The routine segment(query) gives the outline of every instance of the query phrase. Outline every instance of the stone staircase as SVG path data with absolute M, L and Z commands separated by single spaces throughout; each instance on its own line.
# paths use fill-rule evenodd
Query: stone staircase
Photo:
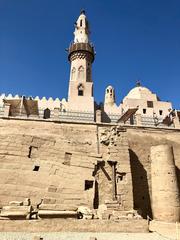
M 106 205 L 107 209 L 102 215 L 102 219 L 120 220 L 133 219 L 141 219 L 143 218 L 139 215 L 137 213 L 135 210 L 124 210 L 124 207 L 117 201 L 119 200 L 114 200 L 112 201 L 106 201 Z

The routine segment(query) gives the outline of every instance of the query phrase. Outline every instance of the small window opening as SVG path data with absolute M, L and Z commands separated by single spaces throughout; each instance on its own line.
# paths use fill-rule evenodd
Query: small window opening
M 81 83 L 78 87 L 78 96 L 83 96 L 84 95 L 83 86 Z
M 38 165 L 34 166 L 33 172 L 34 171 L 39 171 L 40 166 L 36 166 Z
M 64 160 L 63 164 L 66 165 L 70 166 L 71 159 L 72 155 L 72 153 L 65 152 Z
M 85 180 L 85 186 L 84 190 L 89 190 L 87 189 L 93 188 L 93 181 L 87 180 Z
M 123 180 L 123 176 L 122 175 L 118 177 L 118 180 L 122 181 Z
M 78 96 L 83 96 L 83 90 L 78 90 Z
M 145 198 L 143 195 L 142 199 L 144 200 Z
M 82 26 L 82 24 L 83 22 L 81 18 L 80 23 L 81 28 Z M 82 32 L 81 31 L 81 33 L 82 33 Z
M 159 115 L 162 115 L 163 113 L 163 111 L 161 110 L 159 110 Z
M 117 176 L 117 181 L 116 179 L 117 183 L 125 180 L 126 174 L 127 173 L 118 173 Z
M 107 93 L 109 93 L 109 89 L 107 89 Z
M 143 109 L 143 114 L 146 114 L 146 109 Z
M 147 107 L 149 108 L 153 108 L 153 101 L 147 101 Z

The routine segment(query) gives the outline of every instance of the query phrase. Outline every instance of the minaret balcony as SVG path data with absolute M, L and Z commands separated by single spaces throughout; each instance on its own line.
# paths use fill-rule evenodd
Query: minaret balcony
M 68 54 L 68 59 L 70 62 L 71 56 L 72 54 L 79 51 L 81 52 L 85 52 L 89 53 L 92 57 L 92 61 L 93 63 L 95 54 L 93 45 L 89 43 L 72 43 L 69 48 L 68 50 L 69 56 Z

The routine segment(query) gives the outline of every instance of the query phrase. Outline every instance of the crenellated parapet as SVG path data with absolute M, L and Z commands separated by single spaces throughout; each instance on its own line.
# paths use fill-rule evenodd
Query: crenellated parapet
M 54 98 L 50 97 L 49 98 L 36 96 L 37 97 L 29 97 L 18 95 L 7 94 L 7 95 L 3 93 L 3 94 L 0 95 L 0 105 L 1 107 L 4 106 L 4 100 L 20 100 L 24 97 L 25 99 L 30 100 L 37 101 L 39 110 L 40 109 L 43 110 L 47 108 L 51 110 L 54 110 L 54 108 L 59 108 L 61 110 L 66 110 L 67 108 L 67 102 L 65 98 L 64 97 L 61 101 L 59 98 L 52 99 Z

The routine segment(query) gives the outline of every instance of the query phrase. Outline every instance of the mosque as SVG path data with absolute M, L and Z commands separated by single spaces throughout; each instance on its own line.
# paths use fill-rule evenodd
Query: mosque
M 15 95 L 15 96 L 2 94 L 0 97 L 0 107 L 10 104 L 9 115 L 13 117 L 17 115 L 26 115 L 29 117 L 34 117 L 47 119 L 53 116 L 54 112 L 59 113 L 59 117 L 64 120 L 69 118 L 76 119 L 80 113 L 85 120 L 92 121 L 96 121 L 98 117 L 101 122 L 116 122 L 118 121 L 126 123 L 135 124 L 137 121 L 142 124 L 148 121 L 149 124 L 157 126 L 164 124 L 169 126 L 173 124 L 172 117 L 167 119 L 167 116 L 176 116 L 179 120 L 180 112 L 173 110 L 171 102 L 161 101 L 156 94 L 151 92 L 148 88 L 141 86 L 140 82 L 123 98 L 119 106 L 115 103 L 115 90 L 112 86 L 108 86 L 105 91 L 104 104 L 98 105 L 95 100 L 93 94 L 92 64 L 95 58 L 94 45 L 90 42 L 89 37 L 90 31 L 88 21 L 85 14 L 85 11 L 81 11 L 81 13 L 75 24 L 74 40 L 67 50 L 68 52 L 68 59 L 70 63 L 70 74 L 68 96 L 68 100 L 56 98 L 54 101 L 51 97 L 50 99 L 35 97 L 36 98 Z M 178 120 L 175 124 L 178 125 Z
M 180 222 L 180 111 L 173 108 L 171 102 L 161 101 L 157 95 L 139 83 L 123 98 L 119 106 L 115 100 L 115 90 L 111 85 L 105 89 L 104 104 L 97 104 L 93 95 L 93 88 L 92 67 L 95 57 L 94 47 L 89 39 L 90 29 L 84 10 L 80 14 L 75 24 L 74 39 L 67 50 L 70 67 L 68 99 L 59 99 L 19 96 L 0 94 L 0 101 L 0 200 L 0 228 L 7 229 L 10 223 L 5 220 L 30 219 L 44 219 L 76 217 L 86 219 L 94 219 L 116 221 L 131 221 L 131 227 L 137 231 L 136 227 L 142 231 L 146 228 L 147 220 L 172 223 Z M 114 231 L 112 227 L 120 222 L 115 222 L 108 226 L 109 231 Z M 87 232 L 93 221 L 85 223 Z M 79 224 L 76 230 L 81 228 L 83 224 Z M 52 226 L 47 225 L 47 232 Z M 22 227 L 27 225 L 23 222 Z

